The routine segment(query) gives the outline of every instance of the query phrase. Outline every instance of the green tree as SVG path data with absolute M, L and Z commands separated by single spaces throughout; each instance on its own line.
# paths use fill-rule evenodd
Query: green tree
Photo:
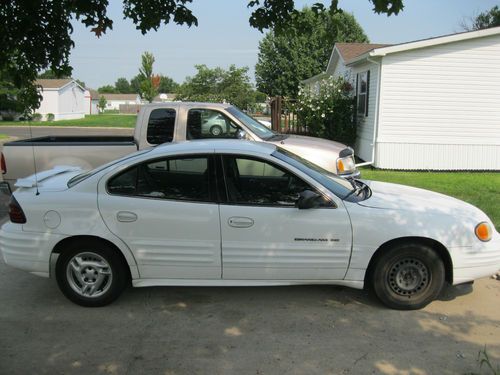
M 248 74 L 248 67 L 238 68 L 232 64 L 228 70 L 218 67 L 212 69 L 204 65 L 196 65 L 197 73 L 191 77 L 187 77 L 185 82 L 178 88 L 177 98 L 182 100 L 214 102 L 227 102 L 235 105 L 241 108 L 245 109 L 255 102 L 255 95 Z
M 0 70 L 10 76 L 15 87 L 19 89 L 18 98 L 20 103 L 33 109 L 37 108 L 41 99 L 34 84 L 39 70 L 52 69 L 59 76 L 64 75 L 71 76 L 70 53 L 74 45 L 72 33 L 75 27 L 71 24 L 78 21 L 88 27 L 98 38 L 112 28 L 113 22 L 107 15 L 108 1 L 100 0 L 41 0 L 37 1 L 25 0 L 13 0 L 0 2 Z M 198 19 L 188 7 L 194 0 L 123 0 L 123 9 L 124 17 L 132 20 L 138 30 L 143 34 L 151 30 L 158 30 L 162 24 L 175 23 L 181 25 L 194 26 L 198 25 Z M 252 11 L 249 22 L 251 26 L 261 30 L 271 27 L 276 28 L 287 23 L 291 16 L 296 13 L 294 0 L 248 0 L 247 5 Z M 403 0 L 369 0 L 373 6 L 374 11 L 379 13 L 396 14 L 403 8 Z M 331 8 L 337 8 L 337 0 L 331 0 Z M 315 3 L 315 9 L 322 9 L 324 5 Z
M 50 69 L 48 69 L 42 72 L 43 73 L 38 74 L 38 78 L 45 79 L 63 79 L 70 78 L 70 76 L 66 75 L 59 75 L 54 71 Z
M 158 90 L 160 83 L 160 76 L 153 74 L 153 66 L 155 59 L 152 53 L 148 52 L 144 52 L 141 57 L 142 63 L 139 69 L 140 85 L 140 93 L 141 97 L 151 103 L 158 94 Z
M 99 110 L 99 113 L 105 112 L 104 111 L 106 107 L 107 101 L 103 95 L 101 95 L 99 99 L 98 105 L 97 106 Z
M 97 91 L 100 93 L 115 93 L 117 92 L 114 86 L 110 85 L 105 85 L 101 87 L 99 87 Z
M 130 85 L 130 84 L 126 78 L 121 77 L 120 79 L 119 77 L 115 83 L 115 88 L 116 92 L 124 94 L 133 93 L 132 89 Z
M 464 30 L 469 31 L 484 29 L 500 26 L 500 10 L 499 6 L 494 6 L 488 11 L 483 12 L 478 14 L 474 17 L 473 17 L 468 20 L 464 20 L 461 25 Z
M 176 82 L 171 78 L 166 76 L 160 75 L 160 82 L 158 90 L 161 93 L 174 93 L 178 90 L 179 84 Z
M 135 76 L 130 80 L 130 86 L 133 93 L 135 93 L 140 94 L 141 88 L 140 90 L 141 82 L 141 77 L 139 74 Z
M 339 42 L 369 42 L 368 38 L 352 14 L 343 12 L 315 11 L 309 8 L 304 8 L 296 18 L 295 16 L 286 29 L 279 31 L 271 31 L 267 33 L 259 45 L 259 53 L 255 71 L 257 87 L 260 91 L 272 96 L 278 95 L 295 97 L 298 92 L 300 81 L 320 73 L 326 69 L 334 43 Z

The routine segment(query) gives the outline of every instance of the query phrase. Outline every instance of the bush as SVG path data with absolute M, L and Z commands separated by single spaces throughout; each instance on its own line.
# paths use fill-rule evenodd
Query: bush
M 55 117 L 56 116 L 52 113 L 48 113 L 46 116 L 47 121 L 54 121 Z
M 31 117 L 32 117 L 32 121 L 41 121 L 42 119 L 42 114 L 38 113 L 34 113 Z
M 356 138 L 356 132 L 355 99 L 352 86 L 349 82 L 342 78 L 329 77 L 319 82 L 319 89 L 315 90 L 304 88 L 300 88 L 298 99 L 295 106 L 299 125 L 307 127 L 312 135 L 337 141 L 352 146 L 354 145 Z

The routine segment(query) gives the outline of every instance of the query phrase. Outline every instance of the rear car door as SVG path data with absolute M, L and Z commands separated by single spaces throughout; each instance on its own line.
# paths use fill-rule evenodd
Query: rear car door
M 321 207 L 306 209 L 298 209 L 295 204 L 299 193 L 305 190 L 317 191 L 314 187 L 290 171 L 270 161 L 253 157 L 234 155 L 223 155 L 221 164 L 227 193 L 227 202 L 220 205 L 222 243 L 223 279 L 301 280 L 336 280 L 344 278 L 348 265 L 351 252 L 352 236 L 350 220 L 344 205 L 337 204 L 325 197 Z
M 219 209 L 213 194 L 213 155 L 184 155 L 150 160 L 135 165 L 100 180 L 98 198 L 100 212 L 107 226 L 114 234 L 122 239 L 132 251 L 137 261 L 141 278 L 196 279 L 221 279 L 221 266 Z

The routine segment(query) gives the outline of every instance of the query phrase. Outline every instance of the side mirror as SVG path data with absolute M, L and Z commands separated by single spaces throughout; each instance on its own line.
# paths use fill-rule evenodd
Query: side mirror
M 243 130 L 241 129 L 236 132 L 236 138 L 239 139 L 246 139 L 247 137 L 247 133 Z
M 305 190 L 300 193 L 299 192 L 299 197 L 296 203 L 296 207 L 300 209 L 307 209 L 314 208 L 319 206 L 321 202 L 321 195 L 318 194 L 310 190 Z

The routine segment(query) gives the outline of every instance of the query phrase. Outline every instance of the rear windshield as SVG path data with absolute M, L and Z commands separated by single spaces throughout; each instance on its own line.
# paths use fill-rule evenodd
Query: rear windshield
M 117 164 L 121 162 L 149 152 L 153 149 L 151 148 L 135 152 L 119 159 L 117 159 L 105 164 L 94 169 L 80 174 L 70 179 L 67 184 L 68 188 L 70 188 L 74 186 L 88 178 L 96 174 L 113 165 Z

